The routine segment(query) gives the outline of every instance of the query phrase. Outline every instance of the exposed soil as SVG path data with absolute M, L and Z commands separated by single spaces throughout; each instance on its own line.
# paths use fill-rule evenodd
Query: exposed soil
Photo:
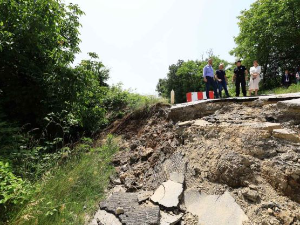
M 111 178 L 111 189 L 118 187 L 127 192 L 138 193 L 145 191 L 152 193 L 164 182 L 170 179 L 170 173 L 175 172 L 184 175 L 185 181 L 182 189 L 197 189 L 201 194 L 216 195 L 223 195 L 227 190 L 249 219 L 243 224 L 271 224 L 300 225 L 300 142 L 295 142 L 273 135 L 273 130 L 279 128 L 288 128 L 300 135 L 299 123 L 291 117 L 285 117 L 275 104 L 260 105 L 262 104 L 226 103 L 219 109 L 208 116 L 184 123 L 174 122 L 168 118 L 169 106 L 160 104 L 131 114 L 109 127 L 106 132 L 122 137 L 120 147 L 120 152 L 115 156 L 113 163 L 117 172 L 116 176 Z M 175 215 L 183 215 L 181 220 L 175 224 L 198 224 L 197 217 L 186 210 L 182 196 L 180 196 L 180 203 L 178 207 L 168 208 L 160 206 L 160 210 Z M 154 205 L 148 196 L 138 204 L 142 205 Z

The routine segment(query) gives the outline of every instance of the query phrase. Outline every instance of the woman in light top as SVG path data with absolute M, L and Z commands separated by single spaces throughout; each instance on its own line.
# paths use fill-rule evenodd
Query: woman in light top
M 257 95 L 258 94 L 260 78 L 261 68 L 258 63 L 256 59 L 253 63 L 253 67 L 250 68 L 250 75 L 249 90 L 249 94 L 251 97 L 252 92 L 255 91 L 255 95 Z

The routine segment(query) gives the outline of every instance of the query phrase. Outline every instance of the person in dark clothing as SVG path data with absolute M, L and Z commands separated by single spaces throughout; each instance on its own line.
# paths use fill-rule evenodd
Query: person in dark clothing
M 282 75 L 282 85 L 287 88 L 291 85 L 292 81 L 292 76 L 287 69 L 286 71 L 285 69 L 285 74 Z
M 244 97 L 248 96 L 247 95 L 246 90 L 246 82 L 248 74 L 246 67 L 241 65 L 241 61 L 240 60 L 236 62 L 237 67 L 234 70 L 233 82 L 235 82 L 236 88 L 236 97 L 239 97 L 240 93 L 240 85 L 242 88 L 242 92 Z
M 226 72 L 224 70 L 224 65 L 222 64 L 219 65 L 219 70 L 216 71 L 215 78 L 217 81 L 219 92 L 219 97 L 222 98 L 222 89 L 226 90 L 225 91 L 226 97 L 230 97 L 228 92 L 227 85 L 228 82 L 227 81 Z

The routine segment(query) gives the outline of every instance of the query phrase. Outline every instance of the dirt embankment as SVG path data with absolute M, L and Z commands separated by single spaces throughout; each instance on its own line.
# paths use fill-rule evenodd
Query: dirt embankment
M 110 193 L 105 201 L 100 204 L 100 208 L 91 224 L 130 224 L 134 225 L 145 224 L 202 224 L 206 225 L 239 224 L 271 224 L 300 225 L 300 123 L 294 115 L 299 111 L 289 114 L 287 107 L 281 107 L 276 103 L 264 105 L 257 101 L 248 103 L 225 103 L 210 115 L 194 120 L 174 123 L 168 116 L 169 106 L 160 104 L 129 115 L 122 120 L 115 123 L 106 131 L 122 137 L 120 152 L 115 157 L 112 163 L 116 166 L 117 175 L 111 179 Z

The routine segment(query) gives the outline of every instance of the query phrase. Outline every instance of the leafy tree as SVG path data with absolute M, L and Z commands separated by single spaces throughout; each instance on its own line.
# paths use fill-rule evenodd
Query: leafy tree
M 83 13 L 77 5 L 66 5 L 57 0 L 20 1 L 16 0 L 0 0 L 0 88 L 3 92 L 1 97 L 5 112 L 14 118 L 35 124 L 39 123 L 39 120 L 51 110 L 52 104 L 49 104 L 49 98 L 57 94 L 50 91 L 48 87 L 50 81 L 56 83 L 60 81 L 62 76 L 66 74 L 70 74 L 71 70 L 67 67 L 74 59 L 74 55 L 80 51 L 78 45 L 80 41 L 78 28 L 80 27 L 79 18 Z M 62 89 L 67 86 L 58 85 Z
M 258 60 L 262 66 L 264 75 L 263 84 L 265 88 L 271 88 L 278 85 L 280 81 L 280 74 L 286 69 L 293 70 L 300 62 L 300 0 L 284 0 L 280 1 L 266 0 L 259 0 L 252 4 L 250 9 L 243 11 L 239 17 L 239 21 L 240 33 L 235 39 L 237 46 L 230 52 L 237 57 L 244 59 L 244 63 L 249 67 L 254 59 Z

